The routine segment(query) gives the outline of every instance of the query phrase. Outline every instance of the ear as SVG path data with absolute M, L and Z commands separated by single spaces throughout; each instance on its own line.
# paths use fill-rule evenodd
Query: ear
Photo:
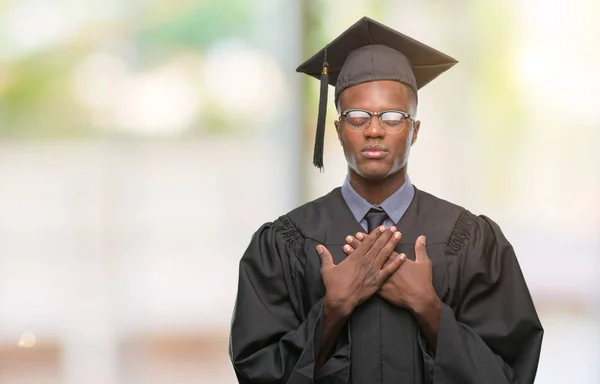
M 416 121 L 414 121 L 412 125 L 413 125 L 413 133 L 412 137 L 411 146 L 414 145 L 417 140 L 421 122 L 418 120 Z
M 342 129 L 341 124 L 339 120 L 337 120 L 334 122 L 336 129 L 337 135 L 340 142 L 341 144 L 342 140 Z

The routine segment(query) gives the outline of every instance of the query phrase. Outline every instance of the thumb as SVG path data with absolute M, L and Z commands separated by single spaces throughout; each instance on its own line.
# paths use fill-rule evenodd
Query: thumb
M 323 269 L 333 267 L 334 265 L 333 259 L 332 256 L 326 247 L 322 245 L 318 245 L 316 248 L 317 252 L 319 255 L 321 259 L 321 265 Z
M 426 237 L 424 236 L 420 236 L 417 240 L 415 246 L 415 260 L 416 262 L 420 262 L 429 261 L 429 258 L 427 254 L 426 243 Z

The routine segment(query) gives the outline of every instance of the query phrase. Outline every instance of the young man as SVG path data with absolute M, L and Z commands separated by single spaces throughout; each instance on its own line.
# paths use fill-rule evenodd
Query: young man
M 348 163 L 348 176 L 344 185 L 258 229 L 240 263 L 238 295 L 231 328 L 230 353 L 239 383 L 352 383 L 356 384 L 401 383 L 470 384 L 534 383 L 543 331 L 512 247 L 494 222 L 415 188 L 406 174 L 409 152 L 418 137 L 420 122 L 415 120 L 418 89 L 455 64 L 456 60 L 365 17 L 297 69 L 322 80 L 322 93 L 314 161 L 322 167 L 324 113 L 328 82 L 336 86 L 335 100 L 340 117 L 335 126 Z

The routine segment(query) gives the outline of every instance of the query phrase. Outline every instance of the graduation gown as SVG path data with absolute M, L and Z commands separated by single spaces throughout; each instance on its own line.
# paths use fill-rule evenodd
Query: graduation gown
M 309 383 L 370 384 L 387 383 L 480 384 L 533 383 L 540 353 L 543 331 L 514 252 L 496 223 L 484 216 L 476 216 L 464 209 L 415 188 L 415 197 L 397 226 L 403 237 L 396 250 L 415 260 L 414 245 L 418 236 L 426 234 L 428 255 L 432 261 L 434 289 L 442 302 L 436 351 L 430 351 L 413 314 L 407 310 L 389 304 L 376 294 L 371 300 L 377 300 L 378 315 L 367 321 L 354 321 L 353 314 L 347 322 L 326 362 L 315 376 L 313 371 L 322 332 L 324 287 L 320 272 L 320 259 L 314 247 L 323 243 L 330 251 L 336 264 L 344 260 L 345 237 L 364 230 L 355 220 L 338 187 L 328 194 L 262 226 L 254 235 L 240 262 L 238 290 L 230 332 L 230 357 L 240 383 L 277 383 L 300 384 Z M 378 349 L 352 346 L 352 334 L 373 331 L 373 326 L 379 331 Z

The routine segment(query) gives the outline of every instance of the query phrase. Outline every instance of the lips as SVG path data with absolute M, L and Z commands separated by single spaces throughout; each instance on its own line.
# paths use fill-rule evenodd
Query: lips
M 385 147 L 378 145 L 370 145 L 365 147 L 361 150 L 361 154 L 366 157 L 370 159 L 379 159 L 383 157 L 387 154 L 387 149 L 385 149 Z

